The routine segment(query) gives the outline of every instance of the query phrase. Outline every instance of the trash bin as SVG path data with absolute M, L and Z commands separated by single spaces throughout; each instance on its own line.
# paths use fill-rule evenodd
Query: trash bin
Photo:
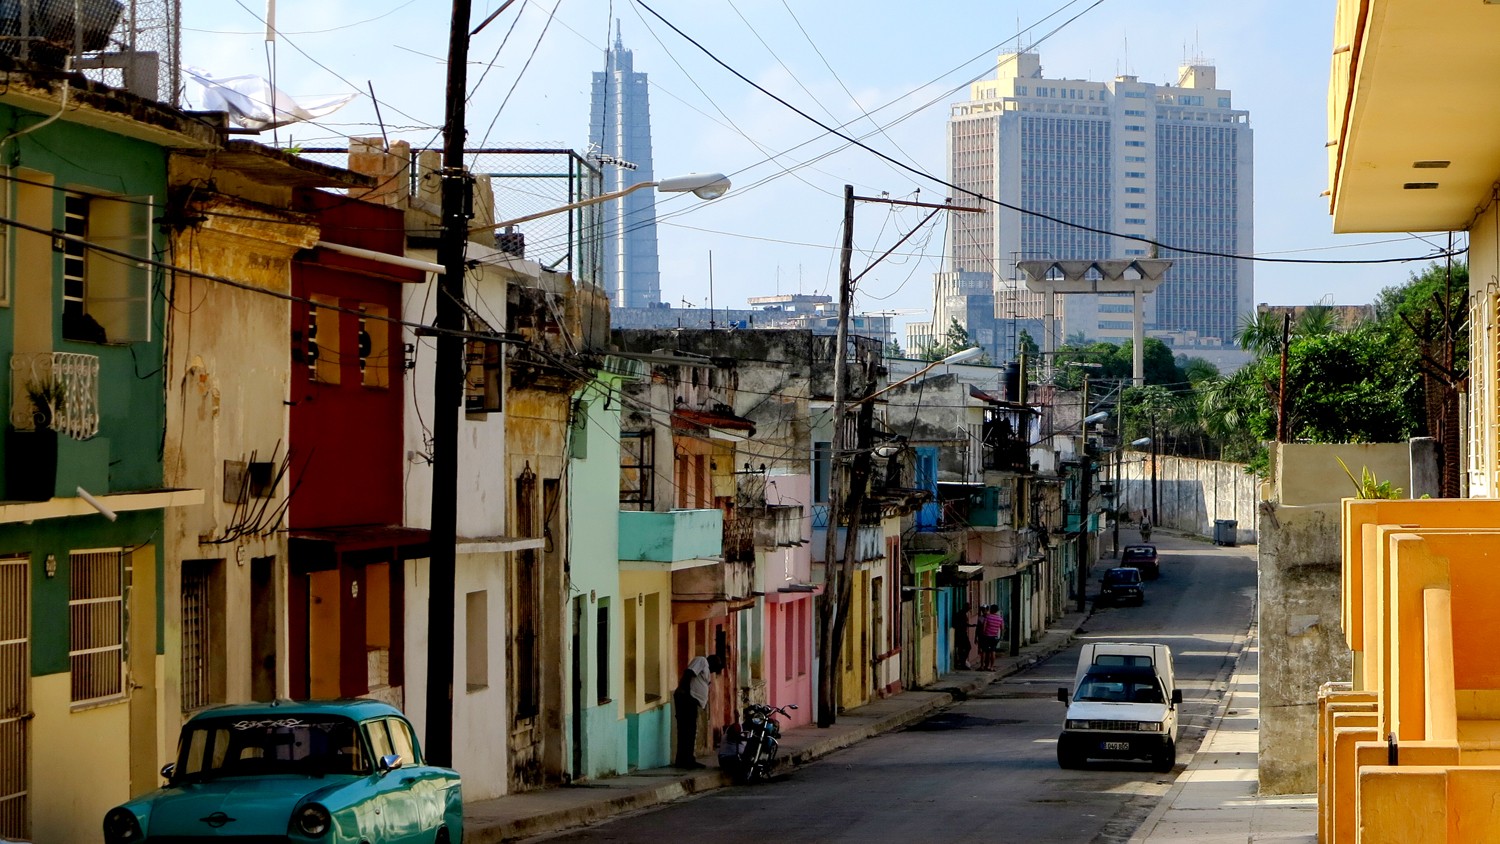
M 1234 547 L 1236 545 L 1237 533 L 1237 520 L 1222 520 L 1215 520 L 1214 545 Z

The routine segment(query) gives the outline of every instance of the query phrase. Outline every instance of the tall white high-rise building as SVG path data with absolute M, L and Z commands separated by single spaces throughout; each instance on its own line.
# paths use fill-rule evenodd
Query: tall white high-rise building
M 612 49 L 606 52 L 606 70 L 593 73 L 589 130 L 590 158 L 601 166 L 605 192 L 620 191 L 640 182 L 654 181 L 647 74 L 633 71 L 633 52 L 623 47 L 617 24 L 617 36 Z M 603 275 L 601 282 L 615 308 L 644 308 L 661 306 L 660 279 L 654 191 L 644 189 L 605 204 L 601 216 L 603 239 Z
M 950 215 L 946 273 L 986 274 L 993 284 L 997 360 L 1011 357 L 1020 329 L 1041 343 L 1041 301 L 1017 280 L 1016 261 L 1032 259 L 1087 260 L 1149 257 L 1150 246 L 1123 234 L 1227 256 L 1253 252 L 1252 134 L 1247 111 L 1232 109 L 1230 91 L 1217 87 L 1215 67 L 1201 63 L 1182 65 L 1175 85 L 1157 85 L 1124 75 L 1107 82 L 1045 78 L 1037 53 L 1001 54 L 996 78 L 971 84 L 970 100 L 952 105 L 948 129 L 949 178 L 953 183 L 1011 206 Z M 1232 348 L 1240 317 L 1253 310 L 1253 261 L 1186 254 L 1168 250 L 1157 256 L 1175 261 L 1157 292 L 1146 297 L 1146 332 L 1187 353 L 1216 357 L 1212 352 Z M 1081 294 L 1061 297 L 1059 343 L 1075 336 L 1118 343 L 1131 337 L 1131 297 Z M 965 325 L 973 337 L 985 326 Z M 1056 220 L 1083 225 L 1098 231 L 1070 227 Z M 950 304 L 941 309 L 953 316 L 959 311 Z

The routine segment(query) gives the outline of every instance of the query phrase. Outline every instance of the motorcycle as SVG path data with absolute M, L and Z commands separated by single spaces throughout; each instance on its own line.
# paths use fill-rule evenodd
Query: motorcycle
M 798 708 L 796 704 L 777 707 L 751 702 L 745 706 L 740 723 L 731 725 L 720 748 L 720 765 L 731 773 L 737 783 L 746 784 L 769 779 L 774 766 L 782 731 L 776 717 L 789 717 L 789 712 Z

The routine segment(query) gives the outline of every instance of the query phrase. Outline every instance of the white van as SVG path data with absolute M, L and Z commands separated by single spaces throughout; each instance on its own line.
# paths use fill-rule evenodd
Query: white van
M 1085 643 L 1075 672 L 1074 693 L 1070 696 L 1067 688 L 1058 688 L 1058 700 L 1068 704 L 1064 731 L 1058 737 L 1057 756 L 1061 768 L 1079 768 L 1090 758 L 1148 759 L 1157 771 L 1169 773 L 1175 764 L 1179 706 L 1183 696 L 1175 684 L 1171 652 L 1167 645 L 1127 643 Z

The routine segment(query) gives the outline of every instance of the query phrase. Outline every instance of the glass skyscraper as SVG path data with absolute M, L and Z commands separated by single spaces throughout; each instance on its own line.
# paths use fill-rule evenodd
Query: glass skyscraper
M 618 33 L 613 48 L 607 51 L 605 71 L 593 73 L 589 134 L 589 158 L 601 167 L 605 192 L 621 191 L 639 182 L 654 181 L 647 74 L 634 72 L 632 52 L 624 47 Z M 616 309 L 659 307 L 661 296 L 654 191 L 644 189 L 605 204 L 602 215 L 603 250 L 603 276 L 601 282 Z

